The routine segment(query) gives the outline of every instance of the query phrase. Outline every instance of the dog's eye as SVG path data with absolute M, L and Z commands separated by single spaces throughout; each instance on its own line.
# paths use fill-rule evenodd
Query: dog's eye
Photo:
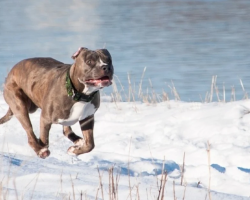
M 86 64 L 90 65 L 91 64 L 91 60 L 87 60 L 86 63 Z

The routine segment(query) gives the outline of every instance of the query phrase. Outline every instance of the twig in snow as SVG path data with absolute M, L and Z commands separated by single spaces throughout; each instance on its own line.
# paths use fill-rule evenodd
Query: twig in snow
M 100 188 L 101 188 L 102 200 L 104 200 L 103 187 L 102 181 L 102 177 L 99 170 L 99 169 L 98 165 L 97 168 L 99 176 Z
M 184 188 L 183 200 L 185 199 L 186 187 L 187 185 L 185 183 Z
M 173 194 L 174 200 L 176 200 L 175 191 L 175 181 L 173 179 Z
M 209 199 L 210 200 L 211 200 L 210 186 L 211 182 L 211 173 L 210 158 L 210 144 L 208 140 L 207 142 L 207 148 L 208 162 L 209 177 L 208 191 Z
M 185 153 L 184 151 L 183 159 L 183 163 L 181 177 L 181 185 L 183 185 L 184 172 L 185 168 L 184 169 L 185 165 Z
M 128 158 L 128 174 L 129 188 L 129 192 L 130 200 L 132 200 L 132 196 L 131 191 L 133 189 L 131 189 L 130 174 L 130 157 L 131 143 L 132 137 L 130 137 L 129 151 Z
M 72 186 L 73 198 L 73 200 L 75 200 L 75 196 L 74 185 L 71 174 L 70 173 L 70 177 Z

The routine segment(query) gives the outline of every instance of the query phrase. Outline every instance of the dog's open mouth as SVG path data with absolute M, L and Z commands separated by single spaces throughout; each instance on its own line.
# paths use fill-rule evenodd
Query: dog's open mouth
M 88 85 L 97 86 L 105 87 L 111 85 L 112 83 L 112 82 L 108 76 L 103 76 L 105 77 L 102 77 L 98 79 L 89 79 L 85 81 Z

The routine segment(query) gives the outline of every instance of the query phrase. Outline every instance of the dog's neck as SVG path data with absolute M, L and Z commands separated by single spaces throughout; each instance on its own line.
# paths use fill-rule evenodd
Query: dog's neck
M 76 75 L 77 73 L 76 68 L 76 64 L 74 63 L 70 68 L 69 74 L 70 76 L 71 81 L 74 87 L 78 92 L 83 93 L 84 89 L 85 89 L 85 85 L 79 82 L 78 78 L 80 78 Z
M 66 87 L 68 95 L 69 96 L 71 96 L 73 100 L 78 101 L 90 102 L 94 97 L 96 94 L 98 90 L 90 90 L 93 88 L 87 88 L 85 84 L 80 82 L 80 81 L 75 79 L 74 73 L 72 73 L 72 68 L 74 68 L 75 67 L 71 67 L 69 71 L 67 72 L 66 77 Z
M 99 86 L 90 86 L 86 84 L 86 83 L 81 80 L 81 77 L 77 76 L 78 73 L 77 70 L 78 69 L 75 62 L 71 67 L 70 70 L 70 77 L 72 82 L 74 86 L 77 91 L 83 93 L 87 95 L 89 95 L 101 89 L 103 88 Z

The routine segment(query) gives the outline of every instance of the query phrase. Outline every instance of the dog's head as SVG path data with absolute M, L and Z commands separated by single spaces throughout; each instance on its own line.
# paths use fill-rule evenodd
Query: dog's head
M 85 88 L 83 93 L 90 93 L 97 90 L 108 86 L 112 84 L 112 80 L 114 71 L 112 61 L 111 55 L 107 49 L 100 49 L 93 51 L 86 48 L 81 47 L 77 52 L 72 55 L 72 57 L 75 61 L 75 71 L 77 71 L 77 78 L 80 83 L 84 84 Z

